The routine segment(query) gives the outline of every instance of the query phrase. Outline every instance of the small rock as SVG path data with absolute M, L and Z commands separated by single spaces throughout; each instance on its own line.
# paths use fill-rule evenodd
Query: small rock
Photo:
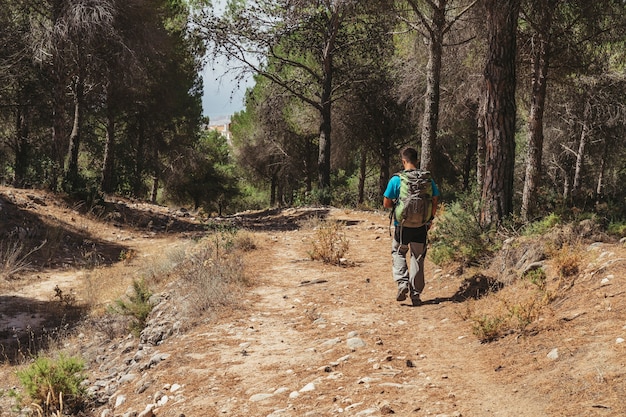
M 616 343 L 619 344 L 624 343 L 625 339 L 624 339 L 620 337 L 619 336 L 616 340 Z
M 304 386 L 304 387 L 299 390 L 299 392 L 307 392 L 314 391 L 316 388 L 314 383 L 309 383 Z
M 122 395 L 120 395 L 116 397 L 114 408 L 117 408 L 123 404 L 126 400 L 126 396 Z
M 154 417 L 155 415 L 153 411 L 154 407 L 155 409 L 155 404 L 150 404 L 148 405 L 147 405 L 145 410 L 140 413 L 137 417 Z
M 260 394 L 256 394 L 251 396 L 249 400 L 253 402 L 263 401 L 264 400 L 272 397 L 274 395 L 272 394 L 266 393 L 262 393 Z
M 350 349 L 355 350 L 366 346 L 366 343 L 361 339 L 357 337 L 354 337 L 347 340 L 347 344 Z
M 559 358 L 558 348 L 555 348 L 549 352 L 547 356 L 547 358 L 551 360 L 555 360 Z

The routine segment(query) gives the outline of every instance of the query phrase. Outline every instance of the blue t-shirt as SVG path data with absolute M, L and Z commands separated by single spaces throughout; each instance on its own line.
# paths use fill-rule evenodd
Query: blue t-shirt
M 398 175 L 394 175 L 389 181 L 386 189 L 383 196 L 392 200 L 396 200 L 399 197 L 401 181 L 400 177 Z M 438 197 L 440 194 L 437 186 L 434 180 L 431 179 L 433 191 L 433 197 Z M 394 219 L 394 225 L 399 224 Z

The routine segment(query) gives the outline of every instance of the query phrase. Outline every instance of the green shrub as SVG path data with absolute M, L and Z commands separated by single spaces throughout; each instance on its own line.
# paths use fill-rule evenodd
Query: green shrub
M 614 222 L 610 223 L 607 230 L 609 234 L 614 235 L 619 237 L 623 237 L 626 236 L 626 222 L 621 221 L 623 222 Z
M 132 318 L 131 331 L 137 335 L 142 331 L 145 326 L 146 321 L 149 314 L 152 310 L 153 306 L 150 302 L 150 298 L 152 294 L 144 280 L 133 280 L 133 294 L 129 296 L 127 300 L 123 299 L 119 299 L 115 301 L 115 306 L 112 307 L 113 311 Z
M 528 224 L 523 230 L 523 235 L 528 236 L 535 236 L 544 234 L 557 225 L 561 224 L 562 220 L 558 214 L 552 213 L 547 216 L 535 222 Z
M 490 243 L 488 232 L 481 227 L 478 220 L 478 211 L 475 203 L 466 198 L 465 201 L 458 201 L 446 206 L 437 217 L 436 222 L 429 235 L 430 240 L 429 257 L 436 264 L 440 265 L 455 261 L 459 261 L 468 264 L 475 264 L 491 252 Z
M 36 406 L 40 407 L 41 414 L 45 416 L 60 415 L 65 412 L 76 413 L 82 410 L 86 404 L 88 399 L 86 388 L 81 384 L 86 378 L 84 371 L 84 361 L 80 358 L 61 356 L 55 360 L 44 357 L 39 357 L 29 366 L 25 369 L 17 372 L 18 378 L 24 387 L 26 392 Z
M 505 333 L 507 322 L 507 317 L 496 315 L 492 316 L 486 315 L 476 317 L 472 317 L 473 325 L 473 334 L 478 337 L 481 342 L 486 342 L 494 340 L 500 337 Z

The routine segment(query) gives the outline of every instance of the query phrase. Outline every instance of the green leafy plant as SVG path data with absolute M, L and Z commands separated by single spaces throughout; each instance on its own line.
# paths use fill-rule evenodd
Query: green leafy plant
M 153 306 L 150 300 L 152 294 L 144 280 L 133 280 L 133 294 L 128 297 L 128 299 L 116 299 L 114 308 L 112 306 L 113 311 L 132 318 L 131 330 L 136 334 L 139 334 L 144 327 L 148 316 L 152 310 Z
M 523 235 L 528 236 L 535 236 L 544 234 L 554 227 L 562 223 L 561 216 L 555 213 L 550 213 L 549 215 L 535 222 L 529 223 L 523 230 Z
M 456 261 L 468 264 L 474 264 L 491 252 L 489 231 L 482 228 L 479 224 L 477 206 L 467 197 L 462 201 L 457 201 L 448 206 L 444 206 L 429 234 L 430 240 L 429 257 L 436 264 L 440 265 Z
M 86 378 L 84 371 L 84 361 L 78 358 L 61 355 L 56 359 L 44 357 L 38 357 L 30 366 L 17 372 L 18 378 L 24 387 L 26 392 L 42 416 L 59 416 L 64 412 L 75 413 L 83 409 L 88 400 L 86 388 L 81 384 Z
M 472 318 L 473 324 L 473 333 L 483 342 L 491 341 L 503 335 L 508 321 L 506 317 L 495 315 L 483 315 Z

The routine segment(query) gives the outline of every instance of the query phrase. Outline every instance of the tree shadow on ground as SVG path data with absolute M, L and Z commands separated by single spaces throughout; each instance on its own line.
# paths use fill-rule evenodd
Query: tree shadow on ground
M 231 223 L 233 226 L 240 227 L 253 231 L 290 231 L 300 229 L 303 222 L 316 218 L 323 219 L 327 217 L 330 209 L 324 208 L 276 208 L 257 212 L 243 213 L 235 215 L 216 221 L 217 222 Z
M 58 298 L 47 301 L 17 296 L 0 296 L 0 363 L 17 364 L 22 363 L 26 360 L 36 356 L 39 352 L 44 351 L 54 344 L 59 342 L 70 333 L 87 312 L 87 307 L 74 304 L 68 294 L 57 293 Z
M 461 284 L 456 292 L 450 297 L 439 297 L 432 299 L 422 301 L 421 305 L 434 305 L 446 302 L 460 303 L 472 299 L 477 300 L 491 293 L 499 292 L 504 287 L 503 283 L 494 278 L 478 273 L 464 280 Z
M 120 255 L 128 248 L 124 245 L 105 241 L 94 237 L 87 228 L 83 227 L 70 215 L 65 219 L 56 219 L 37 214 L 33 208 L 22 208 L 0 195 L 0 205 L 2 209 L 2 220 L 0 224 L 0 260 L 3 264 L 3 270 L 0 271 L 6 278 L 10 278 L 13 273 L 26 270 L 40 270 L 44 268 L 54 269 L 72 267 L 91 267 L 99 265 L 109 265 L 120 260 Z

